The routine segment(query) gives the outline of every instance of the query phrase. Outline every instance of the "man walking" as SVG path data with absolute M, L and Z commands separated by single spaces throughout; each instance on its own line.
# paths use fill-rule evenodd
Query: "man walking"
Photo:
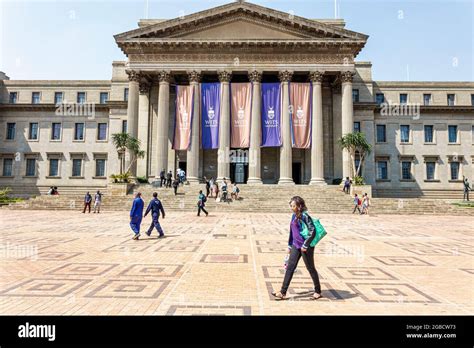
M 344 183 L 343 190 L 346 194 L 349 194 L 350 192 L 351 181 L 348 176 L 347 178 L 346 176 L 346 179 Z
M 92 197 L 89 192 L 87 192 L 84 198 L 84 206 L 83 213 L 85 213 L 87 208 L 89 213 L 91 212 L 91 205 Z
M 353 215 L 357 209 L 360 215 L 361 214 L 362 214 L 361 210 L 359 206 L 361 204 L 360 199 L 359 199 L 357 194 L 355 194 L 354 197 L 354 206 Z
M 177 190 L 179 186 L 179 182 L 180 183 L 178 178 L 176 177 L 174 180 L 172 185 L 174 190 L 174 194 L 176 197 L 177 193 Z
M 160 212 L 161 211 L 162 218 L 164 219 L 165 217 L 165 212 L 163 206 L 161 202 L 157 197 L 157 192 L 153 192 L 153 198 L 150 202 L 146 210 L 144 217 L 146 217 L 151 210 L 152 214 L 152 222 L 146 234 L 150 237 L 152 230 L 153 232 L 153 228 L 156 228 L 159 234 L 159 238 L 160 238 L 164 237 L 164 233 L 159 222 Z
M 95 193 L 94 202 L 94 209 L 93 213 L 96 213 L 96 209 L 98 214 L 99 212 L 100 214 L 100 210 L 102 195 L 102 193 L 98 190 L 96 194 Z
M 210 191 L 210 181 L 206 178 L 208 177 L 204 177 L 205 184 L 206 190 L 206 198 L 209 197 Z
M 166 184 L 165 174 L 165 170 L 163 168 L 160 173 L 160 187 L 164 187 L 162 186 Z
M 205 203 L 207 199 L 205 195 L 203 194 L 202 190 L 199 191 L 198 202 L 198 211 L 197 216 L 200 216 L 201 209 L 206 215 L 206 217 L 208 216 L 208 212 L 206 211 L 204 207 L 205 207 Z
M 171 188 L 172 180 L 172 171 L 170 170 L 167 174 L 166 187 L 169 188 L 167 187 Z
M 471 189 L 470 185 L 467 178 L 463 176 L 464 182 L 463 180 L 464 187 L 464 191 L 463 200 L 470 201 L 469 196 L 469 192 Z
M 138 240 L 140 236 L 140 227 L 143 213 L 144 203 L 141 197 L 141 193 L 137 192 L 134 199 L 130 213 L 130 226 L 134 234 L 133 240 Z

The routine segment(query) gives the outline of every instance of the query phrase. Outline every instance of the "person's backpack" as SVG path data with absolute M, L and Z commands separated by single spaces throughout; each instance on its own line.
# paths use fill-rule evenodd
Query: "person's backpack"
M 313 240 L 310 245 L 310 247 L 313 247 L 319 243 L 319 242 L 327 233 L 325 229 L 322 224 L 321 224 L 319 219 L 314 219 L 310 217 L 307 213 L 303 213 L 303 215 L 305 215 L 312 220 L 316 230 L 316 234 Z M 301 229 L 300 233 L 302 237 L 306 240 L 310 235 L 309 230 L 307 225 L 302 221 L 301 224 L 302 229 Z
M 205 196 L 203 196 L 202 201 L 204 204 L 207 200 L 207 197 Z
M 237 186 L 236 191 L 237 194 L 238 192 L 239 194 L 240 190 Z

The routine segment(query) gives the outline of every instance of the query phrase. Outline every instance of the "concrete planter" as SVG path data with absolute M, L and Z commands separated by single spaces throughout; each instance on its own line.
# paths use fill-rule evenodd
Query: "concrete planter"
M 370 199 L 372 196 L 372 186 L 370 185 L 356 185 L 352 184 L 350 190 L 350 195 L 353 196 L 356 194 L 359 196 L 361 196 L 365 193 L 367 193 Z
M 109 183 L 108 186 L 108 192 L 109 190 L 111 196 L 125 196 L 130 192 L 134 185 L 133 183 Z

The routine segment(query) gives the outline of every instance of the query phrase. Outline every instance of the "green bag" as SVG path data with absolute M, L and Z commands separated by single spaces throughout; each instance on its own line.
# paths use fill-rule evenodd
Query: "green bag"
M 327 233 L 325 229 L 320 222 L 320 220 L 311 218 L 308 214 L 303 213 L 311 219 L 315 227 L 316 231 L 316 235 L 310 245 L 310 247 L 314 247 Z M 301 236 L 306 240 L 310 235 L 309 230 L 306 224 L 302 221 L 301 225 L 302 227 L 301 231 L 300 232 Z

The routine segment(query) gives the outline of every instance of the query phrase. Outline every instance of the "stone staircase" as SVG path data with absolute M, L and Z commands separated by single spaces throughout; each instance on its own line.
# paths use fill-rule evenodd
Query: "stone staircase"
M 289 212 L 288 204 L 291 197 L 297 195 L 303 196 L 310 211 L 317 214 L 350 214 L 353 208 L 352 197 L 341 192 L 340 187 L 331 185 L 322 187 L 303 185 L 286 186 L 270 185 L 252 186 L 240 185 L 240 200 L 227 202 L 217 202 L 210 197 L 206 203 L 206 209 L 210 212 L 256 212 L 285 213 Z M 456 200 L 409 198 L 405 199 L 387 198 L 371 198 L 370 214 L 410 214 L 469 215 L 474 216 L 474 208 L 467 208 L 451 205 Z M 198 193 L 201 188 L 205 193 L 205 185 L 187 185 L 179 187 L 177 196 L 174 195 L 173 189 L 155 188 L 150 185 L 136 185 L 133 193 L 140 191 L 146 203 L 151 199 L 153 192 L 158 192 L 158 197 L 163 203 L 166 211 L 196 211 Z M 65 194 L 57 196 L 42 195 L 35 198 L 3 207 L 3 209 L 71 210 L 82 210 L 84 194 Z M 131 207 L 133 196 L 111 196 L 104 192 L 102 208 L 103 211 L 128 211 Z

